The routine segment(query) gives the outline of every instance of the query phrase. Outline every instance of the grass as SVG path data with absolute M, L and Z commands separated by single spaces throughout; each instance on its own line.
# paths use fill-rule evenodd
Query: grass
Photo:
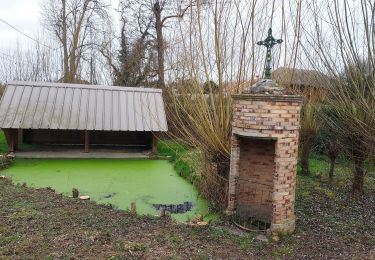
M 6 139 L 3 131 L 0 130 L 0 153 L 4 153 L 8 152 L 8 148 L 6 143 Z
M 325 233 L 332 238 L 333 234 L 341 239 L 349 242 L 358 241 L 359 238 L 364 239 L 365 243 L 375 247 L 375 218 L 373 212 L 375 212 L 374 202 L 375 196 L 375 168 L 373 164 L 369 162 L 366 165 L 366 169 L 367 175 L 365 179 L 365 194 L 361 196 L 355 196 L 351 194 L 352 175 L 353 165 L 351 162 L 342 157 L 337 160 L 333 183 L 329 183 L 328 174 L 329 165 L 327 156 L 319 154 L 313 154 L 310 162 L 310 166 L 313 174 L 309 176 L 298 175 L 297 181 L 296 198 L 296 211 L 300 223 L 307 219 L 315 225 L 305 225 L 305 229 L 320 226 L 319 231 Z M 318 177 L 313 173 L 322 172 L 322 177 Z
M 325 183 L 328 182 L 329 162 L 329 158 L 325 155 L 320 153 L 312 153 L 309 162 L 311 176 L 305 177 L 300 175 L 301 171 L 301 167 L 299 165 L 297 170 L 298 176 L 298 180 L 301 182 L 311 179 L 315 180 L 319 180 Z M 336 161 L 335 166 L 334 179 L 333 186 L 338 186 L 346 191 L 350 191 L 352 185 L 351 181 L 353 177 L 352 173 L 354 168 L 354 164 L 344 156 L 340 156 Z M 375 190 L 375 164 L 371 161 L 367 161 L 365 166 L 365 170 L 366 174 L 364 184 L 365 190 Z M 321 177 L 318 176 L 321 175 Z
M 199 183 L 200 179 L 200 175 L 199 173 L 201 164 L 200 163 L 202 160 L 200 152 L 194 149 L 190 149 L 187 146 L 175 141 L 171 140 L 160 140 L 157 146 L 158 150 L 158 154 L 162 156 L 169 156 L 170 160 L 173 164 L 176 171 L 179 175 L 185 178 L 194 184 Z

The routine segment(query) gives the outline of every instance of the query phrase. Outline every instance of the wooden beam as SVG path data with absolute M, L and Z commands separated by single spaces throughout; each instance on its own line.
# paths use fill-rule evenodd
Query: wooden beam
M 89 152 L 89 134 L 88 130 L 84 130 L 84 152 L 87 153 Z
M 19 130 L 17 129 L 12 129 L 12 134 L 14 146 L 14 150 L 18 150 L 19 146 L 19 140 L 18 136 Z
M 21 145 L 23 144 L 23 129 L 18 129 L 18 144 Z
M 152 133 L 152 152 L 153 154 L 157 154 L 157 145 L 158 139 L 155 133 Z

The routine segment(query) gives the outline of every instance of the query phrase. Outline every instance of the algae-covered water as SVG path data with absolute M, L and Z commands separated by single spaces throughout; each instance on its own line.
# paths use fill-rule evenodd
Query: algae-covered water
M 3 171 L 3 174 L 11 177 L 15 183 L 25 183 L 29 186 L 37 188 L 51 187 L 58 192 L 68 196 L 72 196 L 72 188 L 77 188 L 81 195 L 89 195 L 92 200 L 102 204 L 111 204 L 119 209 L 126 210 L 130 208 L 131 202 L 136 202 L 137 210 L 138 214 L 145 214 L 156 215 L 160 213 L 153 206 L 153 204 L 181 204 L 188 201 L 193 203 L 192 210 L 181 214 L 172 214 L 172 217 L 179 221 L 185 221 L 194 218 L 195 215 L 200 214 L 204 216 L 208 214 L 208 209 L 206 201 L 200 198 L 195 187 L 177 174 L 174 170 L 172 165 L 168 161 L 162 160 L 130 159 L 123 160 L 117 159 L 16 159 L 10 168 Z

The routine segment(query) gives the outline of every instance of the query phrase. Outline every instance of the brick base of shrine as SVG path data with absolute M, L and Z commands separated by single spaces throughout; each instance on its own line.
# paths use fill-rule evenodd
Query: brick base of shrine
M 229 185 L 228 213 L 237 215 L 243 218 L 249 217 L 261 220 L 270 224 L 270 228 L 273 233 L 292 233 L 295 228 L 295 215 L 294 211 L 299 132 L 299 123 L 302 97 L 291 95 L 248 94 L 234 95 L 233 110 L 232 140 Z

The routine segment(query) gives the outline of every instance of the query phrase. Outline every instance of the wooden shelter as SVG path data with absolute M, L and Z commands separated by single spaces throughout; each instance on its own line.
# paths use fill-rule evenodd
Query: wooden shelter
M 39 82 L 25 82 L 15 81 L 7 84 L 0 103 L 0 126 L 4 131 L 8 145 L 9 151 L 14 151 L 20 143 L 34 144 L 73 145 L 84 145 L 84 152 L 89 152 L 89 145 L 137 146 L 155 150 L 156 146 L 155 133 L 168 131 L 161 89 L 104 86 Z

